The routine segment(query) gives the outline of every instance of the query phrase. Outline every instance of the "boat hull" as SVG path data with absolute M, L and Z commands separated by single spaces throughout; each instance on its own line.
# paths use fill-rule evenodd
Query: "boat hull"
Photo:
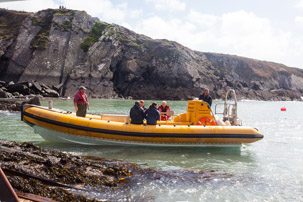
M 202 126 L 180 125 L 136 125 L 123 122 L 117 122 L 91 118 L 83 118 L 62 112 L 58 112 L 38 107 L 28 107 L 23 113 L 23 120 L 34 128 L 35 132 L 41 135 L 44 139 L 55 142 L 64 142 L 84 144 L 95 145 L 107 143 L 146 145 L 163 146 L 185 146 L 189 147 L 210 146 L 238 146 L 242 144 L 256 142 L 264 137 L 256 130 L 250 127 L 228 126 Z
M 160 144 L 156 143 L 138 142 L 121 141 L 104 139 L 79 136 L 72 134 L 68 134 L 56 131 L 51 130 L 34 125 L 33 128 L 35 132 L 35 133 L 39 134 L 42 138 L 50 142 L 70 143 L 74 144 L 91 145 L 91 146 L 98 145 L 136 145 L 145 146 L 166 147 L 239 147 L 243 144 L 177 144 L 166 144 L 164 143 Z

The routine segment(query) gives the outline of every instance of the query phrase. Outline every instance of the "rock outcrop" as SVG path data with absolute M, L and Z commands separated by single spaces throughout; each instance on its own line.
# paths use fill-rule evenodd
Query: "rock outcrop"
M 27 96 L 27 99 L 4 99 L 0 98 L 0 111 L 7 111 L 12 112 L 21 111 L 24 104 L 28 104 L 41 105 L 40 101 L 40 97 L 38 96 L 34 96 L 36 97 L 31 97 L 30 100 Z
M 0 10 L 1 21 L 8 21 L 8 14 L 23 17 L 17 25 L 19 33 L 0 38 L 0 80 L 19 82 L 41 82 L 48 86 L 55 86 L 61 96 L 73 96 L 80 84 L 88 87 L 88 93 L 91 97 L 110 98 L 161 99 L 175 100 L 190 99 L 199 95 L 204 87 L 208 87 L 214 98 L 224 98 L 227 88 L 235 88 L 240 99 L 277 100 L 300 100 L 303 93 L 303 70 L 287 67 L 281 64 L 261 61 L 235 56 L 211 53 L 204 53 L 191 50 L 175 42 L 166 40 L 154 40 L 146 36 L 137 34 L 121 26 L 113 24 L 108 24 L 86 14 L 85 12 L 65 9 L 49 9 L 30 14 L 4 10 Z
M 192 171 L 186 170 L 158 171 L 151 168 L 142 168 L 137 164 L 125 162 L 117 160 L 109 160 L 92 156 L 77 156 L 62 152 L 42 148 L 31 143 L 19 143 L 6 141 L 0 139 L 0 166 L 3 170 L 11 184 L 19 196 L 36 194 L 36 201 L 51 201 L 49 200 L 38 200 L 37 196 L 44 197 L 57 201 L 77 201 L 81 202 L 114 201 L 155 201 L 157 195 L 145 194 L 141 192 L 135 191 L 143 187 L 159 186 L 160 188 L 177 185 L 181 187 L 188 186 L 188 182 L 193 186 L 197 186 L 215 179 L 227 180 L 230 182 L 235 182 L 239 181 L 239 177 L 221 171 L 213 170 L 208 170 Z
M 3 81 L 0 81 L 0 98 L 27 98 L 34 97 L 37 95 L 39 95 L 43 97 L 59 97 L 59 93 L 56 91 L 58 90 L 56 86 L 50 87 L 44 84 L 45 83 L 40 83 L 36 81 L 32 82 L 26 82 L 16 83 L 16 84 L 12 81 L 7 83 Z

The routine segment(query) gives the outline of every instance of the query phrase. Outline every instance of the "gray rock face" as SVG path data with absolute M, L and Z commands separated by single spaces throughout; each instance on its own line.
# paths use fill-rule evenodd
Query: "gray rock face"
M 73 96 L 80 85 L 86 86 L 88 95 L 92 97 L 109 98 L 159 99 L 178 100 L 189 99 L 199 96 L 203 88 L 208 87 L 213 98 L 224 98 L 226 90 L 234 87 L 241 99 L 280 100 L 300 100 L 303 93 L 303 70 L 292 68 L 279 64 L 254 60 L 241 57 L 211 53 L 203 53 L 191 50 L 175 42 L 164 40 L 154 40 L 146 36 L 137 34 L 123 27 L 112 24 L 108 24 L 88 15 L 84 12 L 64 9 L 59 10 L 47 9 L 31 15 L 23 21 L 18 35 L 5 40 L 0 40 L 0 54 L 7 55 L 5 63 L 1 57 L 0 80 L 20 82 L 30 81 L 35 89 L 42 92 L 42 87 L 35 82 L 39 82 L 53 87 L 56 91 L 48 88 L 47 94 L 52 95 L 59 92 L 61 96 Z

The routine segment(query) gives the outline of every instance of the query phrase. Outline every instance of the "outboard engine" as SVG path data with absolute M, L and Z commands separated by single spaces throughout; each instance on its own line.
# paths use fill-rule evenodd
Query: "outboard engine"
M 225 125 L 233 125 L 240 126 L 242 125 L 242 121 L 237 117 L 237 99 L 236 95 L 235 90 L 231 89 L 229 89 L 226 94 L 224 105 L 224 109 L 222 115 L 223 113 L 223 122 L 227 124 Z M 230 94 L 231 92 L 231 96 L 233 99 L 233 103 L 229 103 L 228 100 L 228 98 Z M 215 107 L 215 114 L 220 114 L 218 113 L 217 112 L 217 104 Z

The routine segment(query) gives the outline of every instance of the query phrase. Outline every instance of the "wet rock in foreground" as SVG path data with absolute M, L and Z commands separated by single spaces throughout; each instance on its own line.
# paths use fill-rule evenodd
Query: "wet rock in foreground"
M 142 185 L 148 186 L 150 182 L 160 182 L 169 185 L 173 183 L 178 184 L 191 182 L 192 183 L 201 183 L 218 177 L 223 178 L 228 178 L 232 175 L 215 171 L 175 171 L 171 172 L 167 171 L 157 171 L 153 169 L 148 169 L 142 168 L 136 164 L 123 162 L 116 160 L 106 160 L 102 158 L 94 157 L 86 157 L 76 156 L 56 151 L 49 150 L 36 146 L 31 143 L 18 143 L 0 140 L 0 165 L 14 188 L 18 191 L 29 193 L 49 198 L 58 201 L 117 201 L 121 200 L 142 201 L 146 200 L 151 201 L 155 199 L 151 196 L 134 196 L 135 190 L 139 190 Z

